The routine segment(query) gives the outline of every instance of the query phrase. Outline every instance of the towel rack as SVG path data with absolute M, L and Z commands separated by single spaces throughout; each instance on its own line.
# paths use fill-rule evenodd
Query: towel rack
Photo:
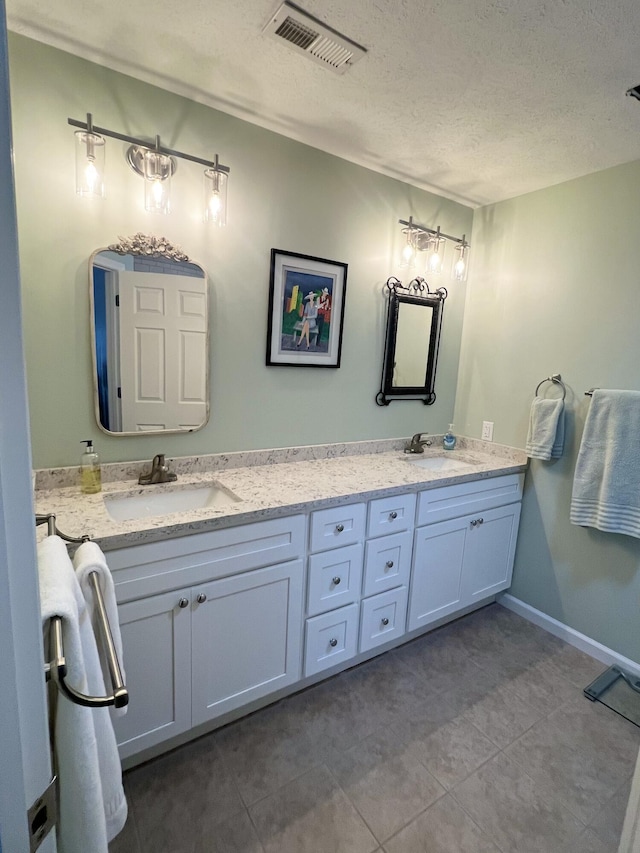
M 535 390 L 535 396 L 537 396 L 539 390 L 542 385 L 547 382 L 551 382 L 558 385 L 562 388 L 562 399 L 564 400 L 566 397 L 566 387 L 563 382 L 560 374 L 553 374 L 550 376 L 545 378 L 539 382 Z
M 100 707 L 113 706 L 120 709 L 129 703 L 129 695 L 123 680 L 121 667 L 118 660 L 112 633 L 105 607 L 97 572 L 90 572 L 88 576 L 91 583 L 98 616 L 98 623 L 104 650 L 106 654 L 113 693 L 106 696 L 92 696 L 81 693 L 66 682 L 67 668 L 63 645 L 61 617 L 55 616 L 51 618 L 50 631 L 50 649 L 54 658 L 45 665 L 45 676 L 47 680 L 52 680 L 61 692 L 74 703 L 87 707 Z M 57 529 L 55 514 L 35 515 L 36 526 L 46 523 L 48 535 L 57 535 L 68 543 L 79 543 L 89 541 L 90 537 L 86 535 L 80 538 L 69 537 Z

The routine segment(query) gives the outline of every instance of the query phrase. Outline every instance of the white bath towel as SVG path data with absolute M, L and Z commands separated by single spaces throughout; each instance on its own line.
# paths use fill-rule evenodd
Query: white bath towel
M 89 576 L 92 571 L 97 573 L 107 615 L 110 625 L 116 653 L 120 663 L 123 680 L 126 682 L 121 634 L 113 579 L 107 564 L 106 558 L 100 547 L 96 543 L 88 541 L 80 545 L 74 554 L 73 563 L 80 586 L 90 612 L 95 634 L 99 636 L 100 627 L 98 623 L 94 599 L 93 586 Z M 102 669 L 105 685 L 110 685 L 110 675 L 104 654 L 101 658 Z M 117 716 L 123 716 L 127 710 L 127 706 L 111 711 Z
M 596 389 L 593 393 L 575 469 L 570 515 L 571 522 L 577 525 L 593 527 L 603 531 L 621 533 L 640 538 L 640 392 Z
M 58 847 L 61 853 L 107 853 L 107 843 L 123 828 L 127 815 L 127 805 L 122 785 L 122 773 L 114 734 L 107 708 L 89 708 L 78 705 L 61 694 L 57 704 L 54 746 L 59 782 L 59 804 Z M 104 696 L 104 686 L 95 639 L 86 604 L 63 541 L 58 536 L 50 536 L 38 544 L 38 563 L 41 610 L 44 624 L 48 630 L 50 617 L 62 617 L 62 632 L 67 671 L 66 682 L 81 692 Z
M 529 427 L 526 444 L 526 452 L 529 457 L 547 461 L 553 458 L 558 458 L 562 455 L 564 447 L 564 400 L 560 398 L 556 399 L 547 399 L 539 397 L 535 397 L 532 403 L 530 412 Z

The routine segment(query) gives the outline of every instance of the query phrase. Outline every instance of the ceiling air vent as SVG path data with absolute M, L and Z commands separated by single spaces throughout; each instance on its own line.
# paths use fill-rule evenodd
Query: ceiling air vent
M 285 42 L 294 49 L 306 55 L 318 63 L 330 68 L 341 75 L 367 52 L 364 48 L 327 26 L 321 23 L 289 2 L 284 2 L 265 27 L 264 32 L 273 37 Z

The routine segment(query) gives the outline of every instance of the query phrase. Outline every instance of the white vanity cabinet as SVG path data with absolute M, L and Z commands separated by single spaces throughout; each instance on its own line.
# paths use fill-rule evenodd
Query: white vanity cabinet
M 420 494 L 413 552 L 411 589 L 409 601 L 408 631 L 419 629 L 493 596 L 510 586 L 521 506 L 522 475 L 515 474 L 435 489 Z
M 138 755 L 192 729 L 237 717 L 243 708 L 292 691 L 297 683 L 309 684 L 327 670 L 337 671 L 400 643 L 408 631 L 412 636 L 490 599 L 510 585 L 520 511 L 523 475 L 509 474 L 392 496 L 336 506 L 296 515 L 110 551 L 107 558 L 114 576 L 124 648 L 124 662 L 131 701 L 126 715 L 113 718 L 122 759 Z
M 301 676 L 301 644 L 303 605 L 303 555 L 306 524 L 302 515 L 114 551 L 108 555 L 116 586 L 130 704 L 126 715 L 113 719 L 121 756 L 127 757 L 298 681 Z M 126 601 L 143 590 L 166 589 L 170 590 Z M 276 557 L 298 557 L 268 565 Z M 179 581 L 192 580 L 192 586 L 177 586 Z

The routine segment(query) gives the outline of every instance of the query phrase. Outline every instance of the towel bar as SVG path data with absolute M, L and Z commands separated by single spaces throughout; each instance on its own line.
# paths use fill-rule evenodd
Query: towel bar
M 45 676 L 47 680 L 52 680 L 61 692 L 74 703 L 87 707 L 101 707 L 112 706 L 119 708 L 126 706 L 129 700 L 128 692 L 122 677 L 122 672 L 116 653 L 113 637 L 104 602 L 97 572 L 90 572 L 88 576 L 92 586 L 103 648 L 106 655 L 112 686 L 112 694 L 105 696 L 92 696 L 81 693 L 66 683 L 67 668 L 63 645 L 61 617 L 55 616 L 51 618 L 50 631 L 50 651 L 52 651 L 52 660 L 45 664 Z M 57 529 L 55 514 L 36 515 L 36 526 L 47 522 L 48 535 L 57 535 L 67 542 L 78 543 L 89 541 L 90 536 L 84 536 L 80 539 L 66 536 Z

